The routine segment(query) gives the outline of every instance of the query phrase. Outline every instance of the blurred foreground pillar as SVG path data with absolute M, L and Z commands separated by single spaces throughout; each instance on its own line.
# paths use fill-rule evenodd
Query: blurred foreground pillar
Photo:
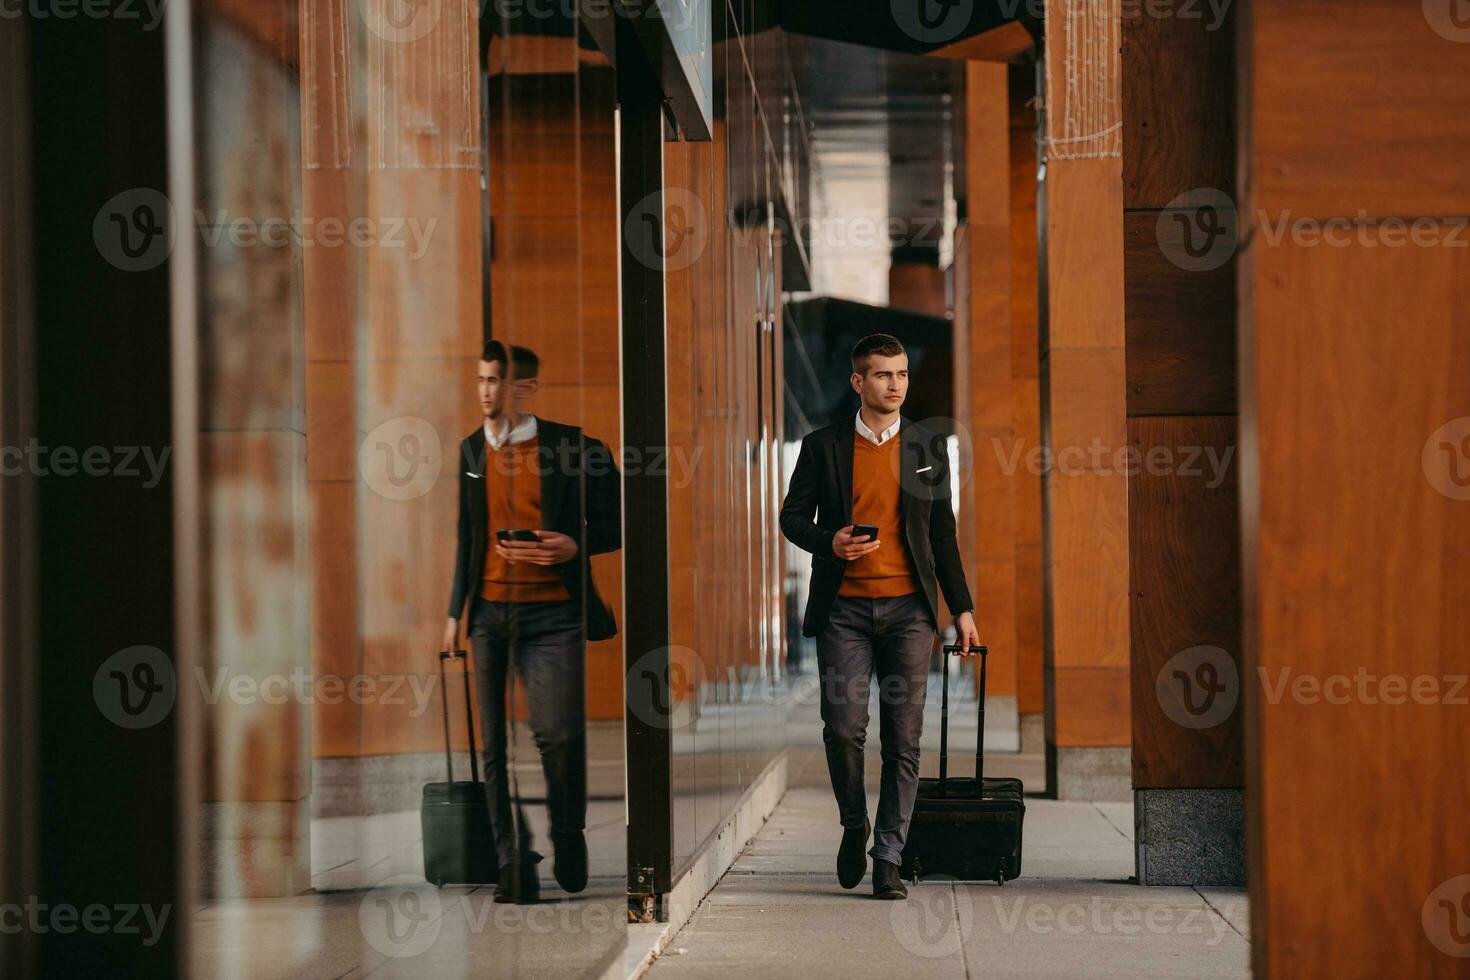
M 1470 27 L 1450 4 L 1366 0 L 1329 4 L 1262 0 L 1249 7 L 1241 25 L 1240 174 L 1241 422 L 1248 861 L 1253 964 L 1256 977 L 1465 976 L 1470 973 L 1470 705 L 1470 630 L 1470 269 Z

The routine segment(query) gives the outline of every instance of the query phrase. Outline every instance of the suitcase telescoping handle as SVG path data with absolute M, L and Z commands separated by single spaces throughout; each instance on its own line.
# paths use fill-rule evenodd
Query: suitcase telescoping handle
M 462 650 L 440 651 L 438 655 L 439 663 L 441 698 L 443 709 L 444 735 L 446 759 L 447 778 L 450 783 L 454 782 L 450 732 L 448 699 L 444 665 L 444 660 L 457 659 L 462 663 L 464 682 L 466 713 L 473 781 L 478 784 L 481 780 L 478 764 L 475 729 L 470 689 L 470 677 L 466 651 Z
M 941 711 L 939 796 L 944 797 L 947 789 L 947 735 L 949 660 L 950 655 L 978 654 L 980 658 L 980 667 L 978 691 L 978 724 L 975 757 L 975 783 L 977 793 L 983 793 L 983 754 L 984 738 L 987 647 L 981 644 L 967 648 L 958 644 L 943 645 L 943 665 Z

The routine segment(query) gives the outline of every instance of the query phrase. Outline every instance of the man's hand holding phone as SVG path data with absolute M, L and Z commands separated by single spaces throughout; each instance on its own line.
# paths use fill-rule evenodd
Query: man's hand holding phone
M 870 525 L 850 525 L 838 531 L 834 536 L 832 543 L 833 554 L 840 558 L 850 561 L 858 559 L 878 549 L 881 544 L 876 537 L 876 528 Z
M 575 539 L 559 532 L 538 530 L 528 531 L 497 532 L 496 550 L 501 557 L 509 561 L 522 561 L 539 565 L 556 565 L 570 561 L 578 555 L 579 547 Z

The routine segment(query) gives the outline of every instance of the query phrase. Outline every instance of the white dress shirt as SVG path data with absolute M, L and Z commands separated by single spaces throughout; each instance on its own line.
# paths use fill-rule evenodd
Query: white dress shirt
M 491 447 L 498 451 L 507 441 L 511 444 L 518 444 L 528 441 L 537 435 L 537 421 L 535 415 L 526 414 L 506 433 L 503 425 L 500 432 L 493 431 L 489 419 L 484 422 L 484 432 Z
M 864 422 L 860 410 L 856 417 L 856 432 L 875 445 L 882 445 L 896 434 L 900 429 L 901 418 L 880 432 L 875 434 Z

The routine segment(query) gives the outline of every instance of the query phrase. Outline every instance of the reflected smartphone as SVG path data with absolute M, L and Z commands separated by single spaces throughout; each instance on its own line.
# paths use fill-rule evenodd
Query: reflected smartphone
M 536 542 L 540 540 L 536 531 L 528 529 L 507 529 L 503 528 L 496 531 L 496 538 L 503 542 L 515 541 L 520 542 Z
M 874 525 L 862 524 L 854 524 L 852 532 L 852 537 L 854 541 L 871 541 L 877 538 L 878 532 L 878 527 Z

